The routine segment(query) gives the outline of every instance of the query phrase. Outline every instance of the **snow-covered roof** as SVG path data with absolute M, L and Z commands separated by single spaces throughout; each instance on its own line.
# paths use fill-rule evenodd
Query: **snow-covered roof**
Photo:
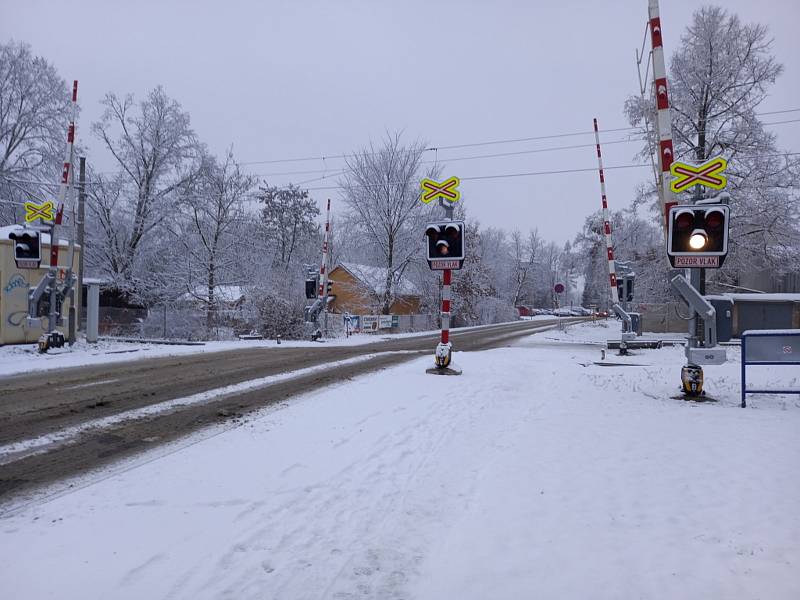
M 386 276 L 387 272 L 386 268 L 363 265 L 347 262 L 349 263 L 339 263 L 338 268 L 343 268 L 356 278 L 367 285 L 376 295 L 380 295 L 384 293 L 386 288 Z M 399 277 L 395 276 L 394 287 L 394 293 L 397 295 L 419 295 L 419 292 L 412 282 L 405 277 Z
M 730 299 L 735 301 L 782 302 L 800 302 L 800 293 L 726 293 L 712 296 L 707 296 L 716 299 Z
M 221 285 L 214 288 L 214 294 L 215 300 L 228 303 L 236 303 L 245 297 L 245 292 L 243 287 L 230 285 Z M 208 299 L 208 286 L 196 286 L 192 292 L 186 293 L 183 297 L 188 300 L 197 299 L 205 301 Z
M 0 227 L 0 241 L 5 240 L 11 240 L 10 235 L 12 233 L 22 233 L 25 229 L 32 230 L 33 228 L 21 226 L 23 225 L 14 224 Z M 45 245 L 50 245 L 50 235 L 47 233 L 39 232 L 41 243 Z M 68 246 L 70 241 L 61 239 L 58 246 Z
M 109 286 L 113 284 L 113 279 L 106 277 L 94 277 L 86 276 L 82 278 L 84 284 L 95 284 L 103 286 Z

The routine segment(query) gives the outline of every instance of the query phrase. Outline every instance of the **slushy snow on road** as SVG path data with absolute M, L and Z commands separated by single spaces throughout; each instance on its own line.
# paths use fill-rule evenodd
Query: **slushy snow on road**
M 417 359 L 249 416 L 242 425 L 211 430 L 84 480 L 53 495 L 4 506 L 0 542 L 0 579 L 4 598 L 333 599 L 359 598 L 462 599 L 577 598 L 747 598 L 792 599 L 800 597 L 800 436 L 800 402 L 789 396 L 752 396 L 747 409 L 739 409 L 738 362 L 706 369 L 707 386 L 717 402 L 694 403 L 676 399 L 682 349 L 645 350 L 625 360 L 632 366 L 599 366 L 600 348 L 587 342 L 612 336 L 618 330 L 586 324 L 567 333 L 545 332 L 502 349 L 456 355 L 462 377 L 433 377 L 424 373 L 432 358 Z M 783 383 L 799 385 L 796 371 Z

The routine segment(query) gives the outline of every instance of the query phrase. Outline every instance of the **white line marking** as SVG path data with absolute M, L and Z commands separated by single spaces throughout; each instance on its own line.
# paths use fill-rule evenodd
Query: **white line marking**
M 118 379 L 109 379 L 100 381 L 81 384 L 70 386 L 63 389 L 67 390 L 76 389 L 90 387 L 115 382 L 120 380 Z

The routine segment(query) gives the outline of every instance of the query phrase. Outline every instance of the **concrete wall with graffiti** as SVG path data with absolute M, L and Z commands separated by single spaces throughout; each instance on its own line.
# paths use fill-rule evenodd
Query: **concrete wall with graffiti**
M 35 343 L 47 329 L 47 316 L 43 317 L 37 326 L 31 326 L 28 322 L 28 292 L 37 285 L 47 272 L 46 264 L 49 260 L 50 250 L 49 239 L 43 241 L 41 248 L 42 266 L 37 269 L 19 269 L 14 261 L 14 244 L 7 234 L 14 226 L 0 228 L 0 345 L 27 343 Z M 63 282 L 69 258 L 68 245 L 63 239 L 60 244 L 59 261 L 59 277 Z M 65 319 L 64 326 L 58 329 L 66 335 L 66 318 L 68 314 L 70 303 L 66 300 L 62 309 Z M 77 273 L 79 257 L 79 249 L 77 249 L 73 258 L 73 270 Z

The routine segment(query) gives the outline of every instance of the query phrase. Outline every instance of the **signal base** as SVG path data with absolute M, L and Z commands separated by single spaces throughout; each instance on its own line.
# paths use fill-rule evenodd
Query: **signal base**
M 434 367 L 426 369 L 426 374 L 441 375 L 461 375 L 464 371 L 456 366 L 451 364 L 451 366 L 442 368 Z

